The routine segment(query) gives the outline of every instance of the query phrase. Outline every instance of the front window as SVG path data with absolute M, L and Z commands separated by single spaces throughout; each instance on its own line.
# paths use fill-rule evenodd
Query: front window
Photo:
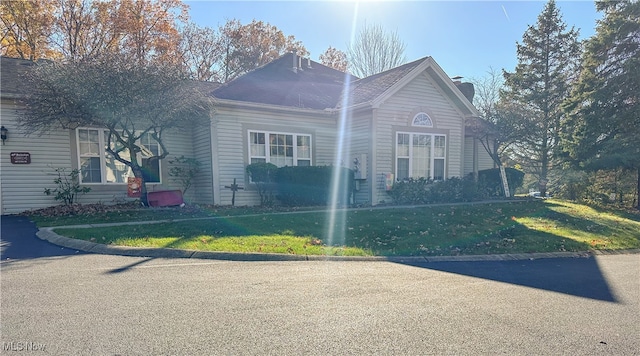
M 269 162 L 279 167 L 288 166 L 311 166 L 311 136 L 304 134 L 294 134 L 269 132 L 249 131 L 249 159 L 250 163 Z
M 100 183 L 107 184 L 118 183 L 122 184 L 126 183 L 128 177 L 133 177 L 134 175 L 130 168 L 110 154 L 106 150 L 109 139 L 108 140 L 109 131 L 104 129 L 97 129 L 81 128 L 76 130 L 76 134 L 78 145 L 78 151 L 81 183 Z M 150 134 L 144 134 L 139 143 L 142 149 L 139 158 L 142 165 L 145 181 L 149 183 L 160 183 L 160 164 L 157 158 L 160 152 L 159 143 L 152 138 Z M 120 157 L 130 162 L 131 157 L 129 152 L 126 148 L 125 150 L 120 151 Z M 110 142 L 112 150 L 118 150 L 122 146 L 116 142 Z
M 445 176 L 445 166 L 446 136 L 441 135 L 418 133 L 402 133 L 398 132 L 396 139 L 396 176 L 399 181 L 411 178 L 427 178 L 435 180 L 444 180 Z

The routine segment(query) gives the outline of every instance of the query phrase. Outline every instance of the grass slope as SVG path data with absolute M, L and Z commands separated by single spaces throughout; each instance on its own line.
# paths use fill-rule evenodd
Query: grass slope
M 625 249 L 640 248 L 640 216 L 608 210 L 599 210 L 578 204 L 552 200 L 523 202 L 400 208 L 377 208 L 339 211 L 332 217 L 328 212 L 298 211 L 291 213 L 277 213 L 247 214 L 256 210 L 247 209 L 235 211 L 201 211 L 188 215 L 179 210 L 163 210 L 152 220 L 192 217 L 218 216 L 211 219 L 132 226 L 121 226 L 105 228 L 65 229 L 56 230 L 60 235 L 108 244 L 130 246 L 165 247 L 196 250 L 304 254 L 348 255 L 417 256 L 569 251 L 585 251 L 597 249 Z M 116 216 L 121 221 L 139 218 L 148 220 L 152 210 L 141 210 L 146 215 L 129 213 Z M 37 218 L 39 226 L 59 225 L 60 218 Z M 115 221 L 112 214 L 110 219 L 91 218 L 97 222 Z M 85 224 L 88 220 L 77 217 L 76 222 Z M 73 218 L 65 218 L 66 224 L 73 223 Z

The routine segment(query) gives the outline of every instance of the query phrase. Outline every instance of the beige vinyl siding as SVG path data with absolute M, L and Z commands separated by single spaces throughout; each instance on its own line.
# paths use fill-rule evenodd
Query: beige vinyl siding
M 366 180 L 362 180 L 358 182 L 359 188 L 355 195 L 355 204 L 364 204 L 371 203 L 371 198 L 372 188 L 371 183 L 373 178 L 372 171 L 372 164 L 373 158 L 371 152 L 373 138 L 372 125 L 372 114 L 370 110 L 363 113 L 354 114 L 351 120 L 350 131 L 350 154 L 352 158 L 349 161 L 349 168 L 354 168 L 353 161 L 356 158 L 360 159 L 363 157 L 367 160 L 360 165 L 364 168 L 366 165 Z
M 194 180 L 193 185 L 188 193 L 187 198 L 194 203 L 203 204 L 213 204 L 213 175 L 212 164 L 211 141 L 211 124 L 209 121 L 206 126 L 198 127 L 194 127 L 193 132 L 193 148 L 194 158 L 198 160 L 201 164 L 199 173 Z
M 375 147 L 377 159 L 377 171 L 373 173 L 378 177 L 376 194 L 374 194 L 374 204 L 389 200 L 389 196 L 384 189 L 384 174 L 389 173 L 395 173 L 395 135 L 397 131 L 425 132 L 442 133 L 446 135 L 447 152 L 446 157 L 446 176 L 450 178 L 462 176 L 464 120 L 462 114 L 447 97 L 434 81 L 424 72 L 419 75 L 380 105 L 377 116 L 376 127 Z M 412 127 L 411 120 L 416 113 L 424 110 L 430 116 L 434 123 L 433 129 Z
M 69 132 L 65 130 L 53 130 L 39 136 L 35 134 L 25 136 L 16 125 L 15 119 L 16 107 L 11 100 L 2 100 L 2 106 L 0 110 L 1 123 L 9 130 L 8 137 L 4 145 L 0 147 L 0 173 L 2 177 L 1 198 L 2 214 L 11 214 L 29 210 L 42 208 L 57 204 L 53 197 L 44 194 L 44 188 L 55 188 L 53 181 L 56 177 L 53 173 L 54 168 L 60 168 L 71 169 Z M 10 152 L 30 152 L 31 164 L 12 164 L 10 158 Z
M 470 136 L 466 136 L 464 142 L 464 169 L 463 173 L 465 176 L 469 174 L 474 172 L 474 159 L 476 155 L 477 149 L 477 142 Z
M 478 170 L 482 170 L 489 169 L 497 167 L 496 166 L 491 157 L 484 147 L 480 144 L 478 144 Z
M 308 113 L 294 112 L 287 113 L 229 107 L 220 105 L 217 110 L 213 120 L 212 129 L 213 143 L 212 141 L 214 188 L 214 203 L 221 205 L 230 205 L 232 200 L 232 191 L 225 187 L 233 183 L 234 177 L 244 189 L 237 192 L 235 205 L 256 205 L 260 203 L 259 195 L 249 180 L 245 170 L 249 163 L 248 150 L 248 131 L 252 130 L 298 134 L 310 134 L 312 138 L 312 165 L 329 165 L 334 163 L 336 122 L 335 118 L 325 113 L 314 111 Z

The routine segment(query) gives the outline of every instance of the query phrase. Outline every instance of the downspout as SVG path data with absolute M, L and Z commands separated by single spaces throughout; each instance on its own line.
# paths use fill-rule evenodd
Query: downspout
M 378 109 L 373 107 L 371 116 L 370 127 L 370 131 L 371 135 L 370 144 L 371 145 L 369 149 L 371 153 L 370 162 L 370 166 L 367 179 L 369 180 L 370 200 L 372 206 L 378 205 L 378 179 L 379 179 L 377 167 L 377 152 L 375 144 L 377 140 L 377 125 Z

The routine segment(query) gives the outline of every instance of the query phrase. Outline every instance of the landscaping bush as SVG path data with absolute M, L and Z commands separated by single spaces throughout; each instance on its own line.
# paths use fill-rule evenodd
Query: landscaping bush
M 415 179 L 411 178 L 401 182 L 397 182 L 389 193 L 396 204 L 423 204 L 438 203 L 463 202 L 476 200 L 479 199 L 477 185 L 472 178 L 460 178 L 454 177 L 443 181 L 439 181 L 435 182 L 424 178 Z
M 484 198 L 499 197 L 504 196 L 501 177 L 500 176 L 500 168 L 495 168 L 484 170 L 478 172 L 478 187 L 479 195 Z M 510 194 L 513 196 L 516 189 L 522 185 L 524 177 L 524 172 L 513 168 L 505 168 L 505 171 L 509 185 Z
M 65 168 L 54 168 L 54 172 L 53 174 L 57 176 L 54 180 L 56 187 L 52 189 L 50 188 L 45 188 L 44 193 L 48 196 L 53 194 L 56 201 L 60 201 L 65 205 L 72 205 L 76 202 L 78 195 L 87 193 L 91 191 L 91 188 L 86 186 L 80 186 L 79 179 L 80 169 L 73 169 L 69 171 Z
M 326 205 L 330 203 L 331 195 L 331 185 L 334 170 L 339 170 L 339 179 L 338 204 L 343 205 L 348 205 L 354 188 L 354 172 L 350 169 L 342 167 L 326 166 L 288 166 L 279 168 L 276 173 L 275 178 L 278 193 L 277 197 L 283 205 L 292 206 L 301 206 Z
M 271 163 L 263 163 L 253 163 L 247 166 L 246 170 L 251 180 L 255 185 L 259 194 L 262 206 L 271 206 L 274 202 L 274 195 L 273 193 L 274 189 L 273 185 L 278 167 Z
M 425 178 L 411 178 L 398 182 L 396 182 L 388 193 L 396 204 L 427 204 L 427 195 L 429 188 L 433 183 L 432 181 Z

